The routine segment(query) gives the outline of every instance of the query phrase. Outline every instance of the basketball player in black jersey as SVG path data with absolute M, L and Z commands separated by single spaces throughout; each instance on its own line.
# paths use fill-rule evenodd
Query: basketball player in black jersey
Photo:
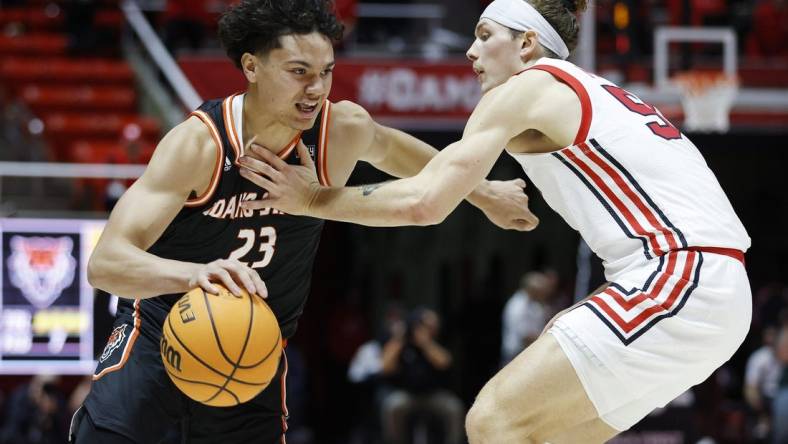
M 245 179 L 240 172 L 252 140 L 292 164 L 300 164 L 299 155 L 312 157 L 322 184 L 344 185 L 358 160 L 363 160 L 396 177 L 414 176 L 437 153 L 433 148 L 399 131 L 376 124 L 362 107 L 350 102 L 328 102 L 334 60 L 332 43 L 343 31 L 326 0 L 246 0 L 224 14 L 219 24 L 219 36 L 228 54 L 249 81 L 246 93 L 207 102 L 162 138 L 144 174 L 118 202 L 90 260 L 88 271 L 90 284 L 121 297 L 114 330 L 97 366 L 90 394 L 72 421 L 71 434 L 77 443 L 158 443 L 169 429 L 179 425 L 186 443 L 285 443 L 287 409 L 284 396 L 285 356 L 277 377 L 259 396 L 247 403 L 227 408 L 207 407 L 182 395 L 166 375 L 159 354 L 160 329 L 171 307 L 183 293 L 197 286 L 215 295 L 218 282 L 237 295 L 242 289 L 266 298 L 277 317 L 284 339 L 293 335 L 309 291 L 311 273 L 323 221 L 267 209 L 248 211 L 240 203 L 263 197 L 265 190 Z M 482 183 L 467 199 L 503 228 L 528 229 L 535 224 L 519 181 Z

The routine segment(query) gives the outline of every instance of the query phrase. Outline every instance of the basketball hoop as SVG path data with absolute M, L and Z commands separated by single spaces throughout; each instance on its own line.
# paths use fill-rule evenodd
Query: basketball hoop
M 739 83 L 738 79 L 720 72 L 689 71 L 675 75 L 672 80 L 678 87 L 681 93 L 681 101 L 685 116 L 684 127 L 687 131 L 706 132 L 728 132 L 730 125 L 729 113 L 737 94 Z

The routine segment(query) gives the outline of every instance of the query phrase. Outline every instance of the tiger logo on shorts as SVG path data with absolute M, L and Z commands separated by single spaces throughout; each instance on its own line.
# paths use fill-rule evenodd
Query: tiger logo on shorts
M 114 329 L 111 334 L 105 347 L 99 359 L 99 362 L 102 363 L 111 356 L 112 352 L 118 348 L 119 348 L 126 336 L 125 329 L 126 331 L 127 324 L 122 324 Z

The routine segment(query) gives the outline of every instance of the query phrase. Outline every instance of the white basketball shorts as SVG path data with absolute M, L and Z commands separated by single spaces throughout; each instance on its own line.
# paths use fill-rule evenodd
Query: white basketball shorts
M 656 408 L 663 406 L 691 387 L 702 382 L 731 357 L 743 341 L 749 328 L 752 310 L 751 291 L 743 262 L 725 255 L 706 252 L 681 250 L 668 253 L 618 275 L 608 288 L 559 318 L 549 331 L 555 337 L 572 364 L 588 396 L 598 411 L 599 417 L 616 430 L 624 432 Z

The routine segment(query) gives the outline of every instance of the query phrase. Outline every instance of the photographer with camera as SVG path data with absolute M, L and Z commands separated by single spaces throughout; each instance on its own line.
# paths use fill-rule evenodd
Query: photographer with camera
M 437 422 L 441 425 L 445 444 L 461 443 L 463 433 L 464 407 L 458 397 L 442 385 L 452 364 L 452 357 L 449 351 L 437 342 L 440 325 L 440 319 L 435 311 L 422 308 L 414 311 L 405 322 L 392 326 L 391 337 L 383 346 L 382 357 L 382 373 L 384 382 L 388 389 L 382 400 L 382 420 L 384 440 L 387 444 L 404 444 L 412 440 L 416 424 Z

